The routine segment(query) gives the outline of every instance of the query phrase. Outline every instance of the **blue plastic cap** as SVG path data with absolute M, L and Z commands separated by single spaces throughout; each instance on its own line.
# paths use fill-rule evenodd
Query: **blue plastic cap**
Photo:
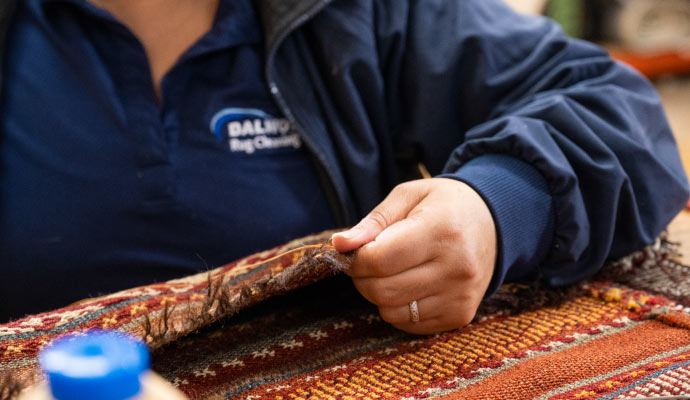
M 44 349 L 39 355 L 39 363 L 47 375 L 53 397 L 57 400 L 120 400 L 129 398 L 138 394 L 141 388 L 140 375 L 149 369 L 150 361 L 148 350 L 144 344 L 132 336 L 120 332 L 108 331 L 92 331 L 85 334 L 70 335 L 60 338 Z

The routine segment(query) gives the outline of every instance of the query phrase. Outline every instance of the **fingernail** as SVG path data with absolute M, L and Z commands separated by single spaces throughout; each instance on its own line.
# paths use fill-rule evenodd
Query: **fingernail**
M 361 230 L 358 228 L 352 228 L 352 229 L 334 234 L 333 236 L 339 236 L 347 240 L 350 240 L 356 237 L 360 234 Z

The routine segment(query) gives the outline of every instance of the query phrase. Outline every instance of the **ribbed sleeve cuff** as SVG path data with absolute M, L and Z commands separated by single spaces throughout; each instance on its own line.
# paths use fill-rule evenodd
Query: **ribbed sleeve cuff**
M 496 226 L 498 247 L 497 262 L 487 295 L 496 291 L 504 281 L 517 281 L 528 278 L 534 279 L 538 272 L 538 267 L 548 253 L 552 243 L 554 231 L 554 215 L 551 196 L 544 178 L 534 167 L 516 158 L 510 156 L 494 154 L 481 156 L 471 160 L 454 173 L 443 174 L 438 177 L 456 179 L 465 182 L 481 195 L 491 211 Z

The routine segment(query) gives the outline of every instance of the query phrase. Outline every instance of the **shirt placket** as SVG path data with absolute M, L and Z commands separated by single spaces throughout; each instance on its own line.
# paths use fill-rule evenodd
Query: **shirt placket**
M 91 23 L 95 24 L 96 31 L 104 34 L 98 42 L 106 61 L 110 66 L 109 70 L 115 83 L 118 99 L 113 99 L 124 107 L 126 118 L 126 129 L 123 133 L 132 141 L 134 150 L 132 155 L 135 166 L 136 176 L 133 180 L 136 184 L 130 189 L 140 202 L 141 210 L 145 212 L 158 213 L 165 210 L 165 205 L 172 205 L 175 197 L 174 175 L 170 159 L 169 148 L 165 133 L 161 110 L 156 102 L 148 59 L 142 44 L 129 29 L 105 11 L 81 0 L 44 0 L 44 4 L 57 3 L 71 3 L 92 16 Z
M 155 101 L 148 60 L 142 45 L 128 30 L 125 35 L 119 35 L 118 40 L 114 40 L 117 67 L 113 68 L 116 81 L 127 117 L 127 132 L 135 143 L 134 160 L 136 164 L 136 177 L 137 187 L 143 207 L 148 208 L 152 211 L 160 211 L 160 207 L 172 204 L 175 197 L 174 176 L 170 155 L 170 148 L 164 126 L 161 109 Z

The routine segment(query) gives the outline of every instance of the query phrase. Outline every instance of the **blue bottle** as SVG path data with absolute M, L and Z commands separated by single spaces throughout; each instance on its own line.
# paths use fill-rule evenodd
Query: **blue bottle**
M 150 371 L 150 357 L 146 346 L 134 337 L 124 333 L 113 331 L 92 331 L 87 333 L 64 336 L 45 348 L 39 355 L 39 362 L 48 382 L 29 391 L 21 399 L 32 400 L 119 400 L 132 399 L 141 400 L 174 399 L 184 399 L 183 395 L 171 385 Z

